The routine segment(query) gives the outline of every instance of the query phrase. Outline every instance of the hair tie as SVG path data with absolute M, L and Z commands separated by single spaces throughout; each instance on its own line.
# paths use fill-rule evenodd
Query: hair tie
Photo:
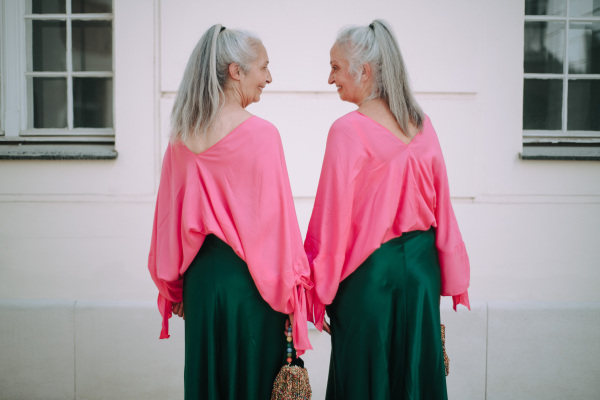
M 219 33 L 220 33 L 226 29 L 226 27 L 222 26 Z

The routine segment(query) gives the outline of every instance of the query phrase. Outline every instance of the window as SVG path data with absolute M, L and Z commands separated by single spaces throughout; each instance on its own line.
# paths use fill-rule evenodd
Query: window
M 12 101 L 4 103 L 5 130 L 0 138 L 0 158 L 115 158 L 113 112 L 113 19 L 112 0 L 31 0 L 14 2 L 5 0 L 3 17 L 5 54 L 4 61 L 5 71 L 0 78 L 4 79 L 5 98 Z
M 600 0 L 525 0 L 524 47 L 523 124 L 523 159 L 600 159 Z

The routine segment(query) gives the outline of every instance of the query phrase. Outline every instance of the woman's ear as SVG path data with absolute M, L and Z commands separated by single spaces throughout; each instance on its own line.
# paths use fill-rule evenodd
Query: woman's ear
M 228 68 L 229 75 L 231 79 L 239 81 L 241 78 L 242 71 L 238 64 L 235 63 L 231 63 Z
M 362 82 L 366 82 L 371 78 L 372 74 L 372 69 L 369 63 L 364 63 L 361 75 L 361 80 Z

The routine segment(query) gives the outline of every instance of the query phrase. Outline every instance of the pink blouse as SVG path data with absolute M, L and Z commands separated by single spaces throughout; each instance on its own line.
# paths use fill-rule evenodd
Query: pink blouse
M 425 118 L 423 128 L 407 146 L 388 130 L 360 112 L 354 111 L 335 121 L 330 130 L 318 190 L 304 246 L 311 266 L 315 288 L 314 305 L 314 323 L 321 330 L 325 306 L 333 301 L 340 282 L 352 273 L 383 243 L 400 236 L 405 232 L 436 228 L 436 245 L 440 261 L 442 296 L 453 296 L 454 310 L 459 303 L 469 307 L 468 292 L 470 270 L 468 257 L 452 207 L 446 169 L 438 139 L 429 118 Z
M 169 144 L 164 157 L 155 213 L 149 261 L 149 271 L 159 291 L 158 306 L 163 318 L 161 338 L 168 338 L 168 320 L 172 314 L 172 303 L 182 301 L 183 275 L 201 247 L 206 236 L 212 233 L 231 246 L 237 255 L 246 262 L 252 277 L 261 295 L 274 310 L 285 314 L 294 313 L 293 340 L 299 355 L 312 348 L 308 339 L 307 313 L 312 307 L 312 285 L 307 257 L 304 251 L 296 215 L 280 137 L 276 127 L 254 115 L 213 146 L 200 154 L 194 154 L 183 143 Z

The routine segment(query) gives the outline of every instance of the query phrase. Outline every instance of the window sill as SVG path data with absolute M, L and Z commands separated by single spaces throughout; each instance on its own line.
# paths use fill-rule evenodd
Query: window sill
M 583 161 L 600 161 L 600 145 L 561 145 L 553 144 L 551 145 L 524 145 L 522 153 L 520 153 L 520 158 L 523 160 L 560 160 Z
M 119 155 L 112 144 L 31 144 L 24 143 L 14 144 L 2 143 L 0 146 L 0 160 L 114 160 Z

